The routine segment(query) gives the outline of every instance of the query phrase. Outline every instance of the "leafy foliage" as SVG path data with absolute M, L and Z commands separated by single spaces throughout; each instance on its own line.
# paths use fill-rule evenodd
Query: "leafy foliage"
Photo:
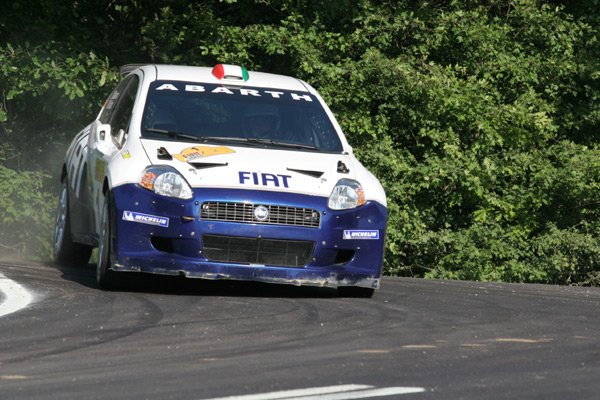
M 151 62 L 211 65 L 216 62 L 239 63 L 252 69 L 298 76 L 314 85 L 330 105 L 359 157 L 384 184 L 390 205 L 385 270 L 388 274 L 464 279 L 597 284 L 600 280 L 600 57 L 598 0 L 575 2 L 531 0 L 473 2 L 349 0 L 335 1 L 280 0 L 183 2 L 126 0 L 120 1 L 61 3 L 53 8 L 39 0 L 29 7 L 18 1 L 0 17 L 0 32 L 9 43 L 0 48 L 0 91 L 4 100 L 0 109 L 3 165 L 25 180 L 49 167 L 58 172 L 59 156 L 50 166 L 44 154 L 64 154 L 56 144 L 68 139 L 96 113 L 104 97 L 117 80 L 115 66 L 132 62 Z M 28 145 L 34 139 L 40 146 Z
M 51 246 L 51 233 L 53 225 L 52 217 L 55 203 L 54 197 L 49 194 L 44 184 L 48 176 L 36 171 L 26 172 L 18 172 L 0 165 L 0 217 L 0 223 L 2 227 L 0 231 L 0 254 L 16 254 L 17 256 L 46 255 L 50 254 Z M 24 227 L 34 227 L 35 233 L 30 229 Z

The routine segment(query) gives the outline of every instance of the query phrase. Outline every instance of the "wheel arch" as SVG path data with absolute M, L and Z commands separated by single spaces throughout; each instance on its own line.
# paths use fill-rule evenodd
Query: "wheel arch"
M 103 183 L 102 189 L 102 193 L 105 197 L 106 196 L 109 190 L 110 186 L 108 177 L 105 177 Z
M 65 180 L 67 176 L 67 168 L 66 163 L 63 163 L 62 166 L 60 175 L 59 180 L 60 178 L 60 183 L 64 183 Z

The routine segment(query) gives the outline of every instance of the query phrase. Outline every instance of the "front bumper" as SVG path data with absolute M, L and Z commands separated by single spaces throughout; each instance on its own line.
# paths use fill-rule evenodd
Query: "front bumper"
M 132 271 L 210 279 L 228 279 L 329 287 L 350 286 L 378 288 L 381 276 L 387 215 L 387 209 L 378 203 L 370 202 L 353 210 L 335 211 L 327 209 L 327 198 L 314 196 L 264 191 L 224 189 L 194 189 L 194 199 L 184 200 L 159 196 L 132 183 L 112 189 L 113 209 L 112 268 L 117 271 Z M 272 263 L 217 261 L 204 249 L 203 237 L 205 236 L 229 238 L 234 242 L 241 238 L 254 243 L 279 241 L 313 243 L 309 256 L 301 265 L 279 265 Z M 200 219 L 200 206 L 207 201 L 247 203 L 316 209 L 321 218 L 319 227 L 311 227 L 245 222 L 229 222 Z

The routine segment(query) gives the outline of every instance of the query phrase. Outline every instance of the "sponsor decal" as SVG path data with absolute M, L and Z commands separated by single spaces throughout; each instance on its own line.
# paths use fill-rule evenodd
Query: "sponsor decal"
M 130 159 L 131 157 L 131 153 L 128 151 L 126 151 L 121 154 L 121 155 L 123 159 Z
M 105 171 L 106 164 L 102 159 L 98 158 L 96 158 L 95 165 L 95 180 L 99 182 L 103 182 Z
M 293 176 L 287 175 L 266 173 L 254 172 L 243 171 L 239 171 L 239 184 L 252 184 L 256 186 L 265 186 L 280 187 L 289 188 L 289 180 Z
M 379 230 L 344 230 L 343 235 L 343 239 L 348 240 L 356 239 L 363 240 L 375 240 L 379 239 Z
M 169 218 L 130 211 L 124 211 L 123 214 L 122 219 L 126 221 L 142 223 L 152 225 L 164 227 L 169 227 Z
M 260 97 L 264 97 L 276 99 L 290 99 L 293 101 L 313 102 L 313 98 L 310 94 L 302 93 L 296 93 L 288 91 L 280 91 L 257 89 L 225 87 L 207 84 L 203 85 L 191 84 L 186 84 L 174 82 L 163 83 L 155 87 L 155 91 L 164 91 L 202 93 L 233 95 Z
M 235 151 L 227 147 L 223 146 L 196 146 L 184 149 L 181 153 L 172 155 L 173 157 L 183 162 L 189 162 L 194 160 L 211 156 L 219 155 L 223 154 L 234 153 Z

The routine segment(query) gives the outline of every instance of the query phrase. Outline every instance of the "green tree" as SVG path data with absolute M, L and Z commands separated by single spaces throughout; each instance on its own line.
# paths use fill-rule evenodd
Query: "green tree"
M 94 117 L 108 91 L 118 79 L 115 66 L 131 62 L 151 62 L 208 65 L 220 62 L 243 64 L 251 69 L 298 76 L 316 87 L 331 106 L 359 158 L 382 180 L 389 198 L 389 220 L 385 271 L 390 274 L 465 279 L 566 283 L 600 282 L 600 176 L 599 99 L 600 57 L 598 0 L 579 2 L 530 0 L 502 1 L 387 1 L 379 0 L 333 1 L 283 0 L 176 2 L 130 0 L 57 4 L 39 0 L 33 5 L 18 1 L 0 17 L 0 34 L 8 43 L 0 48 L 0 92 L 4 96 L 0 116 L 2 166 L 19 175 L 59 171 L 42 156 L 48 153 L 62 157 L 64 142 Z M 30 147 L 31 139 L 44 145 Z

